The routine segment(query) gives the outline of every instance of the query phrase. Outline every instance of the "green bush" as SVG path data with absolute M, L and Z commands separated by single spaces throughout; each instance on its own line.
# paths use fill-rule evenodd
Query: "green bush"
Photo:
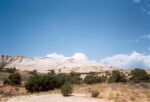
M 144 82 L 150 82 L 150 80 L 149 76 L 146 72 L 145 70 L 141 69 L 135 69 L 133 70 L 132 70 L 130 74 L 131 76 L 129 80 L 135 83 Z
M 22 78 L 20 74 L 18 73 L 14 73 L 10 74 L 8 78 L 9 80 L 11 85 L 20 85 L 21 83 Z
M 56 74 L 58 75 L 51 73 L 46 74 L 48 75 L 38 75 L 29 77 L 29 79 L 27 81 L 26 85 L 26 89 L 30 92 L 34 92 L 45 91 L 52 90 L 56 88 L 60 88 L 61 86 L 67 82 L 69 82 L 71 84 L 79 84 L 83 81 L 82 80 L 81 78 L 77 76 L 73 76 L 65 74 Z
M 84 82 L 87 84 L 94 84 L 102 82 L 102 77 L 95 74 L 91 74 L 87 75 L 84 79 Z
M 81 76 L 75 75 L 68 74 L 70 75 L 64 74 L 59 74 L 55 76 L 57 77 L 55 78 L 58 78 L 59 82 L 60 80 L 62 84 L 68 82 L 72 84 L 81 84 L 82 83 L 82 79 L 79 77 Z
M 65 96 L 69 96 L 72 92 L 72 87 L 69 83 L 65 83 L 67 84 L 62 85 L 61 90 L 62 95 Z
M 70 74 L 70 76 L 73 76 L 80 77 L 81 74 L 73 71 L 71 71 Z
M 107 76 L 101 76 L 101 82 L 104 82 L 104 84 L 107 80 Z
M 36 75 L 37 75 L 37 70 L 32 70 L 34 71 L 30 71 L 29 74 Z
M 127 82 L 125 75 L 123 73 L 119 73 L 121 72 L 117 70 L 113 70 L 108 80 L 109 83 L 117 82 L 115 83 L 120 82 Z
M 49 71 L 48 74 L 51 74 L 56 75 L 55 70 L 51 69 L 53 70 L 47 70 Z
M 28 80 L 26 84 L 26 89 L 30 92 L 34 92 L 45 91 L 52 90 L 57 87 L 58 87 L 57 84 L 57 83 L 54 76 L 48 75 L 37 75 L 35 76 L 31 76 Z
M 17 71 L 16 68 L 5 68 L 4 67 L 3 72 L 14 73 Z

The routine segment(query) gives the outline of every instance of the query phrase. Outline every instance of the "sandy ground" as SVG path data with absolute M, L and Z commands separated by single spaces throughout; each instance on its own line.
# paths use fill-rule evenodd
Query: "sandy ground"
M 132 84 L 114 83 L 112 84 L 100 84 L 88 85 L 84 84 L 80 85 L 74 85 L 73 88 L 73 95 L 69 97 L 63 97 L 61 94 L 60 89 L 58 89 L 46 92 L 37 93 L 31 94 L 26 93 L 26 95 L 22 96 L 16 96 L 21 94 L 14 94 L 13 97 L 7 97 L 5 96 L 4 98 L 0 99 L 0 102 L 38 102 L 150 102 L 150 84 Z M 91 95 L 92 90 L 95 90 L 99 92 L 101 94 L 96 98 L 92 98 Z M 12 89 L 7 91 L 10 92 L 8 91 L 16 92 L 11 90 L 13 89 L 11 88 L 9 88 Z M 5 90 L 8 88 L 4 88 Z
M 112 102 L 110 101 L 101 99 L 88 97 L 78 94 L 73 95 L 69 97 L 64 97 L 60 94 L 48 94 L 44 95 L 34 95 L 24 96 L 20 96 L 14 97 L 8 100 L 7 102 Z

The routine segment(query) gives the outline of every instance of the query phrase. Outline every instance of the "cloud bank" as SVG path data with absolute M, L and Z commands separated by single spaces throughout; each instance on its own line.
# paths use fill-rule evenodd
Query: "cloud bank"
M 46 57 L 57 58 L 55 59 L 60 59 L 64 60 L 68 58 L 67 56 L 66 58 L 63 54 L 51 53 L 52 54 L 47 54 Z
M 121 68 L 126 69 L 141 68 L 146 69 L 150 69 L 150 55 L 145 55 L 137 52 L 133 52 L 130 54 L 119 54 L 109 57 L 105 58 L 100 60 L 100 62 L 96 61 L 95 62 L 100 64 L 103 65 L 111 67 Z M 76 53 L 71 56 L 65 56 L 62 54 L 53 53 L 51 54 L 46 55 L 46 57 L 56 58 L 61 60 L 65 60 L 73 58 L 74 59 L 78 61 L 87 61 L 91 62 L 93 60 L 89 60 L 89 58 L 83 53 Z
M 77 60 L 88 60 L 88 58 L 85 54 L 81 53 L 76 53 L 70 58 L 73 58 Z
M 108 66 L 123 68 L 129 69 L 132 68 L 139 68 L 150 69 L 150 55 L 145 55 L 137 52 L 133 52 L 130 54 L 123 54 L 113 55 L 115 56 L 105 58 L 100 61 L 100 63 L 104 64 Z

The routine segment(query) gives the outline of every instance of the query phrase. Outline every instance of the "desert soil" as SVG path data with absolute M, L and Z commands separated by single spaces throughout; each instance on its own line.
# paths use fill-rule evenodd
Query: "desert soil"
M 83 95 L 77 94 L 67 97 L 64 97 L 60 94 L 46 94 L 42 95 L 35 95 L 23 96 L 19 96 L 11 98 L 6 102 L 112 102 L 107 100 L 101 99 L 88 97 Z

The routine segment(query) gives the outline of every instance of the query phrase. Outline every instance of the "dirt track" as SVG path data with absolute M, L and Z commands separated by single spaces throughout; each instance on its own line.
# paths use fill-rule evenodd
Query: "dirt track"
M 80 95 L 77 94 L 69 97 L 63 97 L 62 95 L 58 94 L 47 94 L 45 95 L 37 95 L 23 96 L 14 97 L 8 100 L 7 102 L 111 102 L 106 100 L 95 98 L 87 97 Z

